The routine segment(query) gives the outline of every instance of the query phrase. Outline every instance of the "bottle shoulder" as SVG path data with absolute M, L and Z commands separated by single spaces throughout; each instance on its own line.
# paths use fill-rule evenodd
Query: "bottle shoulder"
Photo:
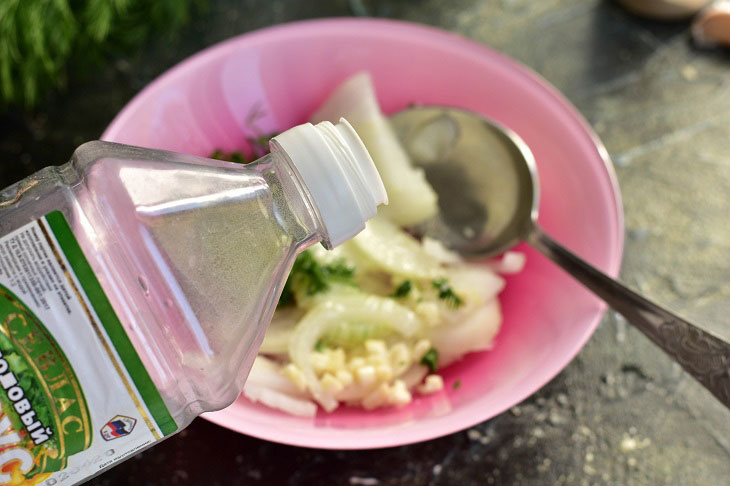
M 57 210 L 63 213 L 142 362 L 179 423 L 188 423 L 196 414 L 225 407 L 237 397 L 260 344 L 297 250 L 319 239 L 309 208 L 270 157 L 250 168 L 192 163 L 200 159 L 177 154 L 167 159 L 163 153 L 94 141 L 79 148 L 68 165 L 47 169 L 3 191 L 8 205 L 0 211 L 0 225 L 9 230 Z

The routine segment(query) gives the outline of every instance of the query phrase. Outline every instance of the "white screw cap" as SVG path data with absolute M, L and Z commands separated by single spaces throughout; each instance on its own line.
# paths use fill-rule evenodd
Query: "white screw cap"
M 378 205 L 387 203 L 387 195 L 379 174 L 365 146 L 353 128 L 345 119 L 341 118 L 336 126 L 326 121 L 314 125 L 308 123 L 294 127 L 272 138 L 272 149 L 277 152 L 284 152 L 301 178 L 310 194 L 326 231 L 325 246 L 332 248 L 348 240 L 364 229 L 366 221 L 376 214 Z

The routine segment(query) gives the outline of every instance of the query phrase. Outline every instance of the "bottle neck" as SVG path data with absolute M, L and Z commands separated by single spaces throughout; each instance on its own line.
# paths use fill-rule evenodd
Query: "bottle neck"
M 246 377 L 252 365 L 276 306 L 280 291 L 297 254 L 313 244 L 325 241 L 326 233 L 307 189 L 287 158 L 274 152 L 242 167 L 242 171 L 257 172 L 267 184 L 270 195 L 270 206 L 261 209 L 279 225 L 281 238 L 276 244 L 282 246 L 282 258 L 273 274 L 259 276 L 259 279 L 277 283 L 261 302 L 256 303 L 260 308 L 255 318 L 244 323 L 246 327 L 256 327 L 255 335 L 249 340 L 241 340 L 230 350 L 226 352 L 229 370 L 234 379 L 229 381 L 222 379 L 218 384 L 221 388 L 222 393 L 216 394 L 216 399 L 211 399 L 210 394 L 204 391 L 201 395 L 204 410 L 216 410 L 228 405 L 243 389 Z
M 271 191 L 273 208 L 272 213 L 285 232 L 293 238 L 293 242 L 298 252 L 315 243 L 320 242 L 326 247 L 330 248 L 325 229 L 309 191 L 289 159 L 281 153 L 273 152 L 245 166 L 247 169 L 259 172 L 266 181 Z
M 387 196 L 381 180 L 372 160 L 357 134 L 345 120 L 341 119 L 337 126 L 325 121 L 315 126 L 309 123 L 297 126 L 282 133 L 271 140 L 272 154 L 281 156 L 290 162 L 290 166 L 306 190 L 321 225 L 323 245 L 329 249 L 350 239 L 363 229 L 367 220 L 375 215 L 379 204 L 387 203 Z

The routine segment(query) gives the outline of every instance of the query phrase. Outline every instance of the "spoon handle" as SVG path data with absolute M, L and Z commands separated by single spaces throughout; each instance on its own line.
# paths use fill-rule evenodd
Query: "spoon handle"
M 535 225 L 526 240 L 531 245 L 575 278 L 641 331 L 721 401 L 726 407 L 730 408 L 730 344 L 651 302 L 617 281 L 609 277 L 565 248 L 551 238 L 540 228 Z

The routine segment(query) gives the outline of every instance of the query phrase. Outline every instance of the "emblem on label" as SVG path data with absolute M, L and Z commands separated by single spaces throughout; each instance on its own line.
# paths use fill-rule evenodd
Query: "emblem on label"
M 92 440 L 91 423 L 86 401 L 75 373 L 67 357 L 49 331 L 38 318 L 35 313 L 8 288 L 0 283 L 0 431 L 3 435 L 0 441 L 0 484 L 7 484 L 10 471 L 18 471 L 28 478 L 40 477 L 66 468 L 68 457 L 89 448 Z
M 129 435 L 135 427 L 137 420 L 133 418 L 125 416 L 117 415 L 103 426 L 100 432 L 104 440 L 108 441 Z

